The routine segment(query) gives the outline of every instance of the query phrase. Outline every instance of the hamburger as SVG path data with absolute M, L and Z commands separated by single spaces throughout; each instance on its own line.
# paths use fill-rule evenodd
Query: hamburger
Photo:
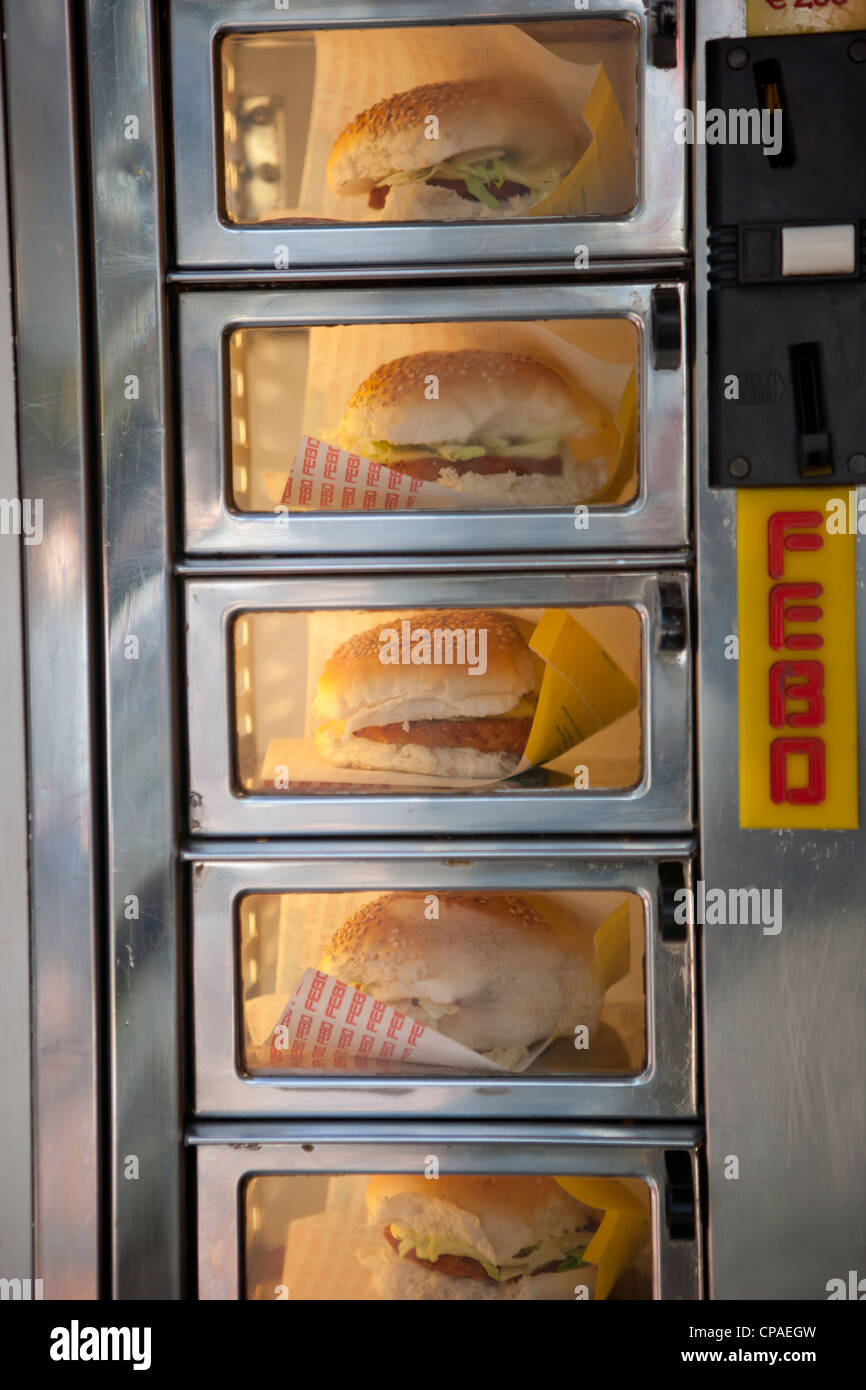
M 324 721 L 315 733 L 321 756 L 336 766 L 454 777 L 494 779 L 507 776 L 518 765 L 532 725 L 543 666 L 527 644 L 518 621 L 503 612 L 485 610 L 438 610 L 405 614 L 398 623 L 393 619 L 350 637 L 327 660 L 319 680 L 314 712 Z
M 360 1258 L 370 1271 L 377 1294 L 386 1300 L 570 1300 L 578 1284 L 594 1292 L 596 1269 L 582 1258 L 599 1222 L 599 1216 L 570 1195 L 551 1177 L 443 1176 L 431 1181 L 420 1175 L 393 1174 L 371 1177 L 365 1195 L 370 1229 L 382 1232 L 383 1244 L 365 1251 Z
M 365 196 L 371 220 L 399 221 L 488 219 L 524 215 L 564 180 L 582 152 L 565 113 L 545 93 L 519 82 L 490 79 L 468 79 L 427 84 L 394 94 L 357 115 L 334 142 L 326 167 L 329 188 L 339 196 Z
M 575 1025 L 587 1025 L 591 1038 L 599 1024 L 603 999 L 602 974 L 593 949 L 584 945 L 576 933 L 561 938 L 547 917 L 522 897 L 508 893 L 482 894 L 451 892 L 438 894 L 438 920 L 425 917 L 423 897 L 416 893 L 392 891 L 363 906 L 329 939 L 319 968 L 461 1044 L 512 1070 L 525 1060 L 533 1044 L 558 1036 L 573 1036 Z
M 570 444 L 589 432 L 574 394 L 555 370 L 529 357 L 504 352 L 467 350 L 417 352 L 382 364 L 357 388 L 344 413 L 337 440 L 343 449 L 423 481 L 438 483 L 493 505 L 567 506 L 591 495 L 600 484 L 598 461 L 578 464 Z M 426 389 L 431 375 L 438 381 L 438 397 L 429 400 Z

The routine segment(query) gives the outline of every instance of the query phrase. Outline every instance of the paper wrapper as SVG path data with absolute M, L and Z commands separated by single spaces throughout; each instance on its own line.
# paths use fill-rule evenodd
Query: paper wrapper
M 270 1066 L 295 1070 L 382 1071 L 382 1064 L 414 1064 L 428 1072 L 442 1067 L 497 1074 L 522 1073 L 549 1047 L 552 1037 L 537 1042 L 518 1065 L 510 1069 L 420 1023 L 384 1003 L 327 973 L 309 966 L 302 974 L 287 1002 L 267 995 L 247 1005 L 247 1021 L 255 1041 L 260 1036 L 263 1023 L 270 1034 Z M 630 967 L 629 905 L 623 903 L 598 926 L 594 939 L 605 990 L 627 975 Z
M 504 779 L 456 779 L 417 774 L 332 768 L 307 741 L 275 738 L 269 743 L 262 771 L 262 784 L 286 791 L 335 790 L 338 784 L 354 791 L 360 787 L 398 789 L 406 787 L 437 790 L 494 786 L 522 775 L 530 769 L 554 761 L 639 706 L 639 690 L 602 645 L 565 609 L 548 609 L 527 639 L 530 646 L 545 664 L 536 709 L 525 749 L 515 769 Z M 280 768 L 289 768 L 288 785 L 280 783 Z
M 254 334 L 247 334 L 249 362 L 245 374 L 255 398 L 244 405 L 253 451 L 261 457 L 264 476 L 264 504 L 277 510 L 414 510 L 508 508 L 513 504 L 472 496 L 437 482 L 423 482 L 340 449 L 335 443 L 345 406 L 359 385 L 381 364 L 420 351 L 486 350 L 528 356 L 560 374 L 577 401 L 583 424 L 569 440 L 586 489 L 575 502 L 615 505 L 633 496 L 636 460 L 637 382 L 634 362 L 638 344 L 633 328 L 622 321 L 552 320 L 543 322 L 490 322 L 393 325 L 363 324 L 311 328 L 302 418 L 304 430 L 289 474 L 267 467 L 283 450 L 287 424 L 274 415 L 274 406 L 257 407 L 255 394 L 262 372 L 268 379 L 275 369 L 269 352 L 252 358 Z M 262 392 L 277 399 L 286 389 L 279 375 L 262 383 Z
M 504 1074 L 507 1069 L 330 975 L 312 968 L 305 970 L 274 1029 L 271 1045 L 271 1066 L 287 1065 L 294 1070 L 382 1071 L 381 1063 L 415 1063 L 427 1070 L 445 1067 Z M 551 1038 L 538 1043 L 515 1071 L 524 1071 L 549 1044 Z
M 634 162 L 627 130 L 607 74 L 602 66 L 598 71 L 591 92 L 581 114 L 592 134 L 589 145 L 573 170 L 553 193 L 530 209 L 530 215 L 536 217 L 567 216 L 587 216 L 603 210 L 624 211 L 634 200 Z
M 647 1206 L 621 1180 L 604 1178 L 558 1177 L 557 1181 L 571 1195 L 586 1205 L 605 1210 L 605 1217 L 583 1255 L 586 1262 L 597 1266 L 598 1272 L 593 1298 L 600 1301 L 607 1298 L 625 1268 L 647 1243 L 651 1230 Z
M 630 137 L 605 67 L 599 62 L 571 62 L 554 54 L 515 25 L 499 24 L 483 26 L 333 30 L 316 32 L 316 72 L 299 206 L 294 215 L 332 221 L 373 220 L 365 194 L 347 197 L 332 192 L 327 185 L 326 166 L 334 141 L 356 116 L 380 100 L 422 84 L 480 78 L 533 85 L 557 106 L 583 151 L 576 166 L 553 195 L 531 209 L 532 216 L 622 215 L 630 211 L 635 201 L 634 136 Z M 599 48 L 586 44 L 582 54 L 596 56 Z M 431 141 L 431 163 L 435 161 L 435 141 Z
M 266 485 L 269 496 L 278 496 L 277 506 L 291 509 L 354 511 L 428 510 L 442 508 L 479 507 L 480 503 L 444 486 L 419 480 L 310 436 L 304 436 L 299 443 L 291 473 L 283 481 L 280 475 L 267 474 Z
M 530 767 L 548 762 L 582 743 L 638 705 L 639 695 L 637 688 L 601 645 L 565 610 L 547 609 L 533 633 L 528 645 L 546 662 L 537 707 L 523 757 L 511 776 L 517 776 Z

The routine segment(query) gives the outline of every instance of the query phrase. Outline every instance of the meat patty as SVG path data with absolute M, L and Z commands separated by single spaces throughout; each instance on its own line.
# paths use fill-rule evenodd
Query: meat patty
M 500 202 L 505 201 L 512 197 L 527 195 L 530 189 L 512 180 L 504 180 L 501 184 L 489 183 L 485 185 L 486 190 Z M 435 178 L 426 180 L 429 186 L 448 188 L 464 199 L 476 202 L 480 201 L 469 190 L 464 180 L 454 179 Z M 370 191 L 367 205 L 372 209 L 379 210 L 383 209 L 390 189 L 389 185 L 373 187 Z
M 354 736 L 377 742 L 395 745 L 413 744 L 431 747 L 467 748 L 480 752 L 496 752 L 509 753 L 519 757 L 526 745 L 532 724 L 532 718 L 505 719 L 492 718 L 408 721 L 408 728 L 402 723 L 369 726 L 355 731 Z
M 545 459 L 534 459 L 493 455 L 484 455 L 470 460 L 453 462 L 434 456 L 411 460 L 402 460 L 390 465 L 395 471 L 430 482 L 436 481 L 443 469 L 452 469 L 460 476 L 471 473 L 485 475 L 501 474 L 511 472 L 521 476 L 533 475 L 558 476 L 562 470 L 562 461 L 558 454 Z
M 499 1281 L 492 1278 L 481 1263 L 470 1257 L 447 1254 L 440 1255 L 436 1261 L 420 1259 L 413 1248 L 403 1258 L 435 1269 L 437 1273 L 455 1278 L 459 1278 L 496 1283 L 506 1283 L 512 1280 Z M 386 1240 L 393 1250 L 399 1253 L 399 1240 L 393 1234 L 390 1226 L 386 1226 L 383 1231 Z M 533 1271 L 533 1275 L 554 1272 L 558 1267 L 558 1262 L 554 1261 L 544 1267 Z M 514 1275 L 510 1279 L 515 1279 L 524 1276 Z

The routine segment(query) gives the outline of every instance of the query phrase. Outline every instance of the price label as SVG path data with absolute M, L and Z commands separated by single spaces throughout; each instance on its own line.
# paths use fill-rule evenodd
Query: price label
M 754 37 L 777 33 L 823 32 L 833 30 L 853 30 L 866 28 L 866 0 L 747 0 L 747 34 Z

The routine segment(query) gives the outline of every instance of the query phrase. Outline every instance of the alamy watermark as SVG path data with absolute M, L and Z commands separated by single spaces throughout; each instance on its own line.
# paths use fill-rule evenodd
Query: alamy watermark
M 25 1278 L 5 1278 L 0 1278 L 0 1301 L 35 1301 L 43 1300 L 43 1281 L 40 1277 L 35 1279 Z
M 132 1362 L 134 1371 L 147 1370 L 151 1367 L 151 1328 L 135 1326 L 108 1327 L 82 1326 L 76 1318 L 67 1326 L 58 1326 L 52 1329 L 49 1356 L 54 1361 L 116 1361 Z
M 765 935 L 775 936 L 781 932 L 783 922 L 782 889 L 736 888 L 727 889 L 709 888 L 703 880 L 699 880 L 694 891 L 690 888 L 677 889 L 674 895 L 675 902 L 674 919 L 677 924 L 720 925 L 746 925 L 761 926 Z
M 707 108 L 706 101 L 698 100 L 695 111 L 680 107 L 675 113 L 675 142 L 680 145 L 761 145 L 765 156 L 774 157 L 781 153 L 783 141 L 783 114 L 781 109 L 751 108 L 733 109 Z
M 379 659 L 382 664 L 445 665 L 467 666 L 469 676 L 483 675 L 487 668 L 487 628 L 413 628 L 409 620 L 404 619 L 399 628 L 383 628 L 379 634 Z
M 0 498 L 0 535 L 10 535 L 23 536 L 25 545 L 39 545 L 43 538 L 43 501 L 39 498 Z

